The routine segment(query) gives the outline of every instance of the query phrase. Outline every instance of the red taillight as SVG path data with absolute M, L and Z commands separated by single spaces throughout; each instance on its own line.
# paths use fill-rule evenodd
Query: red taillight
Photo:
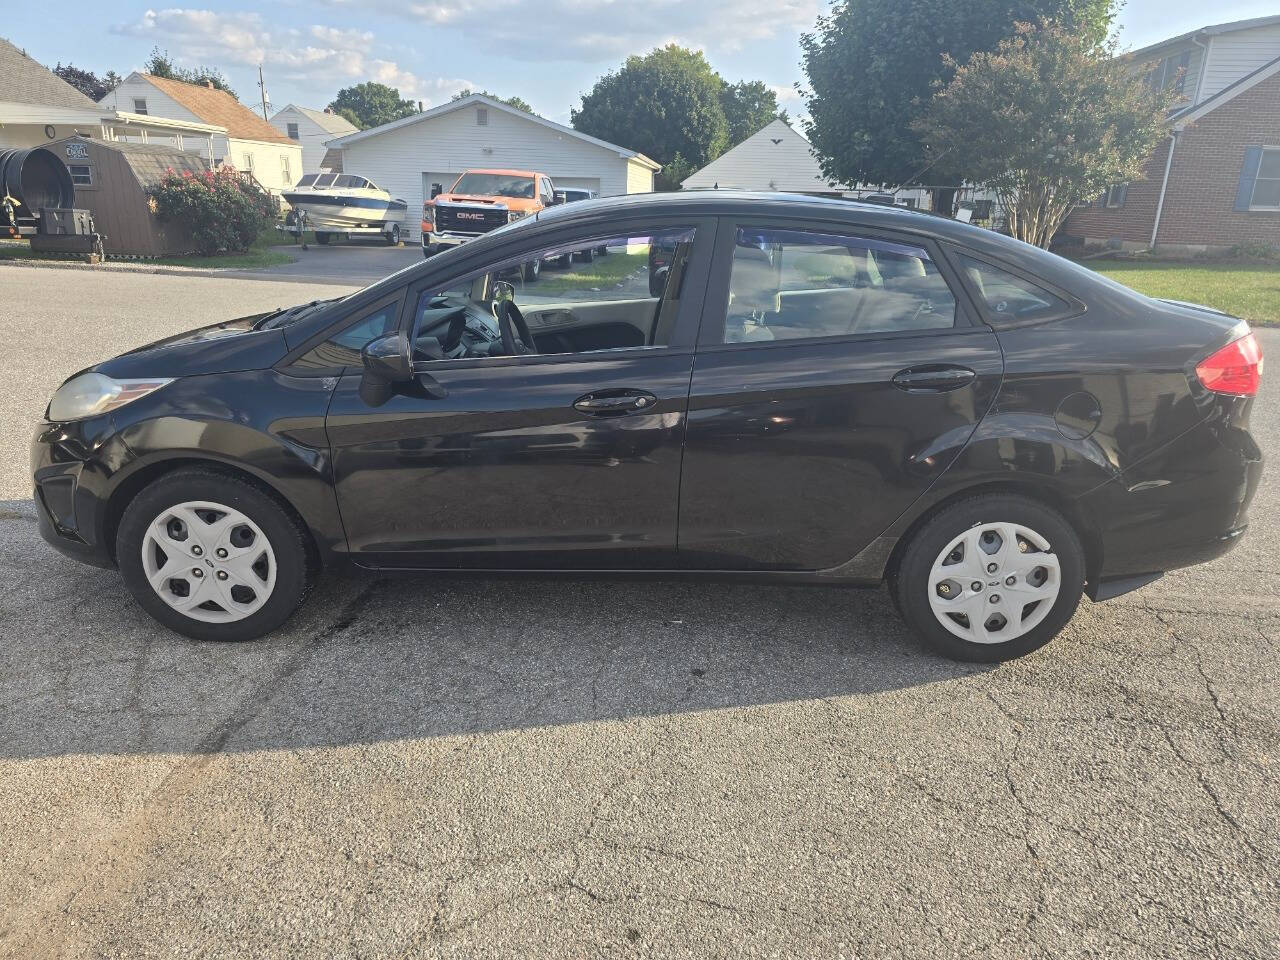
M 1252 332 L 1220 349 L 1197 365 L 1195 372 L 1202 384 L 1208 389 L 1217 393 L 1242 396 L 1255 396 L 1258 391 L 1263 365 L 1261 348 Z

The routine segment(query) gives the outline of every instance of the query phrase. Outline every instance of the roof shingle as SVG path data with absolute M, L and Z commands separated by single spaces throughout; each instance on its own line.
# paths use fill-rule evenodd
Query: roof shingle
M 149 74 L 139 74 L 145 79 L 194 114 L 201 122 L 224 127 L 230 138 L 290 144 L 295 143 L 229 94 L 215 88 L 162 78 Z
M 36 104 L 74 109 L 99 110 L 98 104 L 61 79 L 46 67 L 37 62 L 4 38 L 0 38 L 0 100 L 22 103 Z

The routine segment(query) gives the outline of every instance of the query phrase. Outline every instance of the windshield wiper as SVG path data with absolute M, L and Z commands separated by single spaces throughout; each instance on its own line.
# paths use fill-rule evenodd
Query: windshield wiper
M 342 298 L 328 298 L 330 299 L 317 300 L 287 308 L 282 308 L 263 317 L 256 325 L 255 329 L 268 329 L 275 328 L 298 320 L 322 306 Z

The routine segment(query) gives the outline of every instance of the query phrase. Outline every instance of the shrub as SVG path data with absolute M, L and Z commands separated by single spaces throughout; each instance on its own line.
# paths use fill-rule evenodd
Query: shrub
M 1228 252 L 1228 257 L 1234 259 L 1266 261 L 1272 261 L 1280 259 L 1280 246 L 1261 241 L 1247 241 L 1234 245 Z
M 152 193 L 156 212 L 162 220 L 181 222 L 189 226 L 197 252 L 203 255 L 244 252 L 252 245 L 274 216 L 274 204 L 270 196 L 254 186 L 244 183 L 233 168 L 224 166 L 218 170 L 196 174 L 186 171 L 180 174 L 170 170 Z

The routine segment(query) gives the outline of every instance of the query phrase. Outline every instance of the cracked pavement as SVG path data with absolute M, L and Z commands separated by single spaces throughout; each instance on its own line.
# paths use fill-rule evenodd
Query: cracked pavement
M 1280 476 L 1270 468 L 1254 503 L 1251 531 L 1232 554 L 1103 605 L 1085 604 L 1059 639 L 1037 654 L 996 668 L 948 663 L 918 649 L 882 592 L 738 584 L 577 582 L 546 579 L 328 579 L 288 628 L 256 644 L 202 645 L 163 631 L 130 602 L 117 575 L 64 560 L 38 540 L 26 484 L 26 434 L 55 383 L 98 356 L 213 318 L 321 295 L 314 286 L 159 276 L 123 279 L 32 269 L 21 277 L 32 307 L 4 319 L 18 348 L 18 382 L 0 402 L 5 456 L 0 471 L 0 956 L 11 958 L 581 956 L 1275 957 L 1280 937 L 1280 705 L 1276 651 L 1280 635 Z M 1280 451 L 1280 374 L 1272 370 L 1253 416 L 1263 451 Z M 1280 334 L 1263 331 L 1263 351 L 1280 357 Z

